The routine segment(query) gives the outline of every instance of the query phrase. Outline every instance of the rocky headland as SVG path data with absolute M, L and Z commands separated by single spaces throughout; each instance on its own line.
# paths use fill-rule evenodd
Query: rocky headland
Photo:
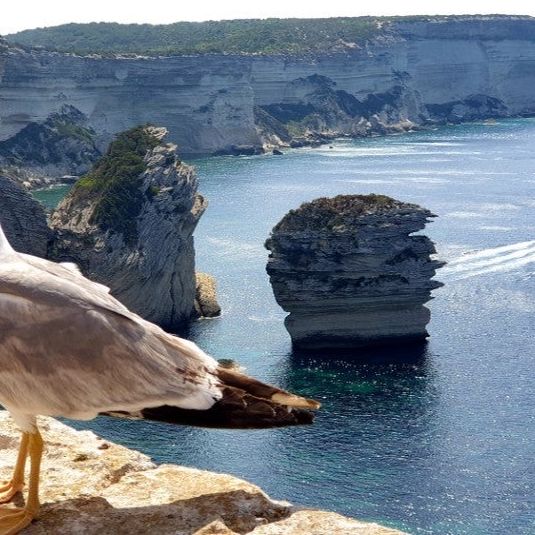
M 428 336 L 426 326 L 430 319 L 430 311 L 423 305 L 431 299 L 431 291 L 442 284 L 431 279 L 443 263 L 430 257 L 436 252 L 433 242 L 425 236 L 411 234 L 422 229 L 433 215 L 430 211 L 414 204 L 404 203 L 382 195 L 343 195 L 332 198 L 320 198 L 289 212 L 274 228 L 266 246 L 270 252 L 267 268 L 276 300 L 285 311 L 289 312 L 285 322 L 295 348 L 325 349 L 332 348 L 350 348 L 423 339 Z
M 16 177 L 0 175 L 0 222 L 16 250 L 52 260 L 75 262 L 86 276 L 111 288 L 112 294 L 144 318 L 173 329 L 190 319 L 198 317 L 215 317 L 221 313 L 216 296 L 216 281 L 208 274 L 196 274 L 193 232 L 208 203 L 197 191 L 197 178 L 193 168 L 181 162 L 176 152 L 176 146 L 165 142 L 165 128 L 139 127 L 119 135 L 93 169 L 79 181 L 57 210 L 51 214 L 49 223 L 44 209 L 20 183 Z
M 178 144 L 182 153 L 208 153 L 253 154 L 278 148 L 320 143 L 337 136 L 364 136 L 403 131 L 428 125 L 501 117 L 535 114 L 535 18 L 514 16 L 443 17 L 337 19 L 316 22 L 293 21 L 299 28 L 293 48 L 272 52 L 262 47 L 268 42 L 280 43 L 282 34 L 273 20 L 262 30 L 267 37 L 259 40 L 260 49 L 220 48 L 217 41 L 204 43 L 207 52 L 165 53 L 161 51 L 131 54 L 107 52 L 77 54 L 67 46 L 62 53 L 17 45 L 17 39 L 31 45 L 40 31 L 30 31 L 0 42 L 0 140 L 7 140 L 29 124 L 41 122 L 68 104 L 87 116 L 87 126 L 95 131 L 100 142 L 130 127 L 147 122 L 168 125 L 171 141 Z M 319 45 L 307 41 L 307 24 L 314 24 Z M 133 45 L 145 38 L 149 27 L 132 36 Z M 352 24 L 364 24 L 366 32 L 344 31 Z M 188 40 L 199 33 L 195 31 L 178 43 L 188 51 Z M 64 27 L 64 39 L 68 44 L 73 31 Z M 92 29 L 98 36 L 106 30 L 106 25 Z M 86 26 L 82 25 L 77 35 L 79 42 Z M 251 33 L 245 34 L 244 42 L 251 43 Z M 60 32 L 62 27 L 41 32 Z M 96 40 L 90 37 L 85 50 Z
M 15 135 L 0 142 L 0 168 L 12 178 L 23 184 L 27 189 L 41 187 L 62 181 L 73 180 L 80 175 L 86 173 L 101 154 L 96 144 L 96 132 L 87 125 L 87 117 L 71 105 L 63 105 L 58 112 L 54 112 L 42 122 L 30 122 Z
M 348 518 L 335 513 L 307 509 L 271 499 L 258 487 L 229 475 L 209 472 L 173 465 L 156 465 L 145 455 L 101 439 L 88 431 L 79 432 L 50 418 L 40 418 L 39 422 L 47 447 L 43 461 L 41 488 L 42 507 L 40 517 L 22 532 L 37 535 L 61 533 L 83 535 L 112 534 L 119 535 L 153 533 L 166 535 L 402 535 L 399 531 L 371 523 Z M 15 462 L 20 434 L 5 411 L 0 411 L 0 478 L 5 480 L 9 479 Z

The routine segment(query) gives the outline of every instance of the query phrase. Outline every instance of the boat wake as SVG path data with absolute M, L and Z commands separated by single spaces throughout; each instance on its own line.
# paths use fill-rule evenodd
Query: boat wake
M 479 251 L 465 254 L 449 262 L 439 273 L 453 280 L 458 280 L 476 276 L 484 275 L 494 273 L 514 271 L 522 267 L 535 262 L 535 241 L 527 241 L 499 247 L 486 249 Z

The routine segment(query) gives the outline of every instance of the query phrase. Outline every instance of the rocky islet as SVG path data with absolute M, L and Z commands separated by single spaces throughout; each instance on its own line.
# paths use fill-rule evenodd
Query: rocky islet
M 320 349 L 350 348 L 420 340 L 428 336 L 426 326 L 430 319 L 430 313 L 425 303 L 431 299 L 431 291 L 442 284 L 432 279 L 443 263 L 431 257 L 436 251 L 431 239 L 417 234 L 434 215 L 428 210 L 417 205 L 401 202 L 383 195 L 341 195 L 333 198 L 319 198 L 289 212 L 274 228 L 265 245 L 270 252 L 267 268 L 276 300 L 285 311 L 289 312 L 285 322 L 295 348 Z

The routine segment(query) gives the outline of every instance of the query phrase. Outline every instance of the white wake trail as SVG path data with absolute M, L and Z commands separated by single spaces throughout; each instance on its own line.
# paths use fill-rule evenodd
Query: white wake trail
M 490 273 L 512 271 L 529 264 L 535 262 L 535 241 L 527 241 L 509 245 L 487 249 L 464 255 L 451 261 L 440 272 L 447 276 L 452 275 L 454 279 L 461 279 Z
M 470 253 L 465 254 L 449 262 L 449 265 L 468 262 L 481 258 L 494 257 L 501 254 L 528 248 L 535 245 L 535 240 L 533 241 L 519 242 L 515 244 L 486 249 Z

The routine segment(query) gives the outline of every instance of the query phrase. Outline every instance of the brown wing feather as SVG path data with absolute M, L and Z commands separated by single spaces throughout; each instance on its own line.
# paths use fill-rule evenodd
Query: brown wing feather
M 219 367 L 216 372 L 218 377 L 224 385 L 240 389 L 255 397 L 274 402 L 275 403 L 292 407 L 316 410 L 320 408 L 321 404 L 316 401 L 297 396 L 286 391 L 270 385 L 268 385 L 246 375 L 230 369 Z
M 159 421 L 176 424 L 190 425 L 203 427 L 244 429 L 277 427 L 309 424 L 313 422 L 315 416 L 311 410 L 321 407 L 318 402 L 300 397 L 254 379 L 238 372 L 220 367 L 215 372 L 221 383 L 219 387 L 223 396 L 210 409 L 201 411 L 182 409 L 168 405 L 144 409 L 135 413 L 114 413 L 113 416 L 137 418 Z

